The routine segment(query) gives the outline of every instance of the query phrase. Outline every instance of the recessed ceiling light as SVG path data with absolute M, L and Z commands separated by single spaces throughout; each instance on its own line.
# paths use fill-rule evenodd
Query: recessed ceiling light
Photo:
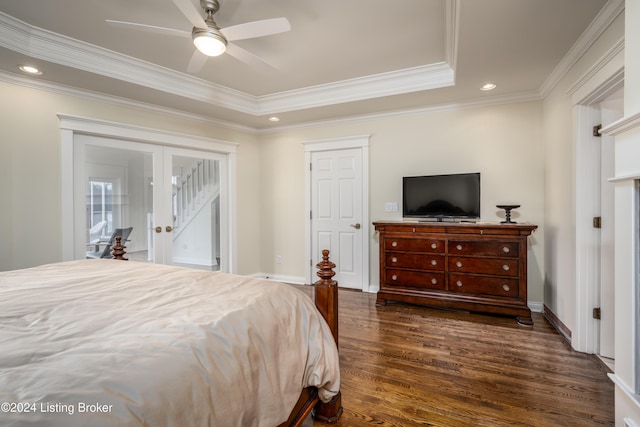
M 496 84 L 490 83 L 485 83 L 481 88 L 481 90 L 486 91 L 492 90 L 496 88 Z
M 32 66 L 26 65 L 23 65 L 19 66 L 19 69 L 29 74 L 36 75 L 40 75 L 43 73 L 37 68 Z
M 280 119 L 278 117 L 274 116 L 271 117 L 270 116 L 268 120 L 272 122 L 278 122 Z

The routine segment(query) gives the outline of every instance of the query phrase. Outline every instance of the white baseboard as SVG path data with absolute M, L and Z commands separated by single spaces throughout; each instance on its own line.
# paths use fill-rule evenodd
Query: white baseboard
M 212 259 L 205 259 L 185 258 L 175 257 L 171 260 L 175 263 L 194 265 L 198 265 L 212 267 L 217 265 L 217 263 L 216 262 L 211 260 Z
M 536 312 L 540 313 L 544 312 L 544 304 L 540 302 L 534 302 L 528 301 L 528 306 L 532 312 Z
M 265 279 L 282 282 L 292 284 L 302 285 L 306 284 L 304 277 L 294 276 L 279 275 L 259 272 L 260 273 L 253 273 L 248 276 Z

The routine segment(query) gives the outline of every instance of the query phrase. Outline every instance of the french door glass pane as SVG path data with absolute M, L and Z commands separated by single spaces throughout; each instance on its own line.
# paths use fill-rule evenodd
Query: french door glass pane
M 171 197 L 172 232 L 171 239 L 171 264 L 201 269 L 219 270 L 220 260 L 220 161 L 211 159 L 179 155 L 171 155 Z
M 123 237 L 128 259 L 152 262 L 153 256 L 151 249 L 153 237 L 150 226 L 153 216 L 153 153 L 100 146 L 87 145 L 85 149 L 86 214 L 86 255 L 90 258 L 110 257 L 111 249 L 116 234 Z

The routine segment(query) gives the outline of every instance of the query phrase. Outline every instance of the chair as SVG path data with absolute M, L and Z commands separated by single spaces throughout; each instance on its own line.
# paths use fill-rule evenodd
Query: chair
M 97 223 L 94 226 L 89 229 L 89 242 L 95 242 L 99 241 L 102 235 L 102 234 L 108 223 L 107 221 L 101 221 Z
M 128 240 L 128 238 L 132 231 L 133 227 L 129 227 L 127 228 L 119 228 L 115 229 L 109 239 L 109 240 L 93 242 L 92 245 L 95 244 L 95 251 L 86 251 L 86 257 L 94 259 L 105 258 L 112 258 L 111 251 L 112 245 L 115 244 L 115 238 L 120 235 L 122 244 Z M 104 249 L 100 251 L 100 247 L 101 243 L 105 245 Z

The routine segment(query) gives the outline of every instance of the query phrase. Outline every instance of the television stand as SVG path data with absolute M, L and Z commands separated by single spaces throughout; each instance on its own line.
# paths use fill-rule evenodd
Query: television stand
M 419 222 L 378 221 L 373 223 L 379 235 L 380 252 L 380 287 L 375 304 L 381 306 L 392 300 L 424 305 L 517 317 L 519 325 L 532 325 L 531 312 L 527 304 L 527 238 L 538 226 L 530 224 Z

